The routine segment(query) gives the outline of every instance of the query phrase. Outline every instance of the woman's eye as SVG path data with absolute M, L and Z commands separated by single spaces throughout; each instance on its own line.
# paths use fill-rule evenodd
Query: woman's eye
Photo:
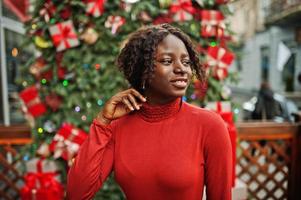
M 172 63 L 173 62 L 169 59 L 163 59 L 165 60 L 161 60 L 160 63 L 162 63 L 164 65 L 168 65 Z
M 191 66 L 191 61 L 189 60 L 183 60 L 182 62 L 184 66 Z

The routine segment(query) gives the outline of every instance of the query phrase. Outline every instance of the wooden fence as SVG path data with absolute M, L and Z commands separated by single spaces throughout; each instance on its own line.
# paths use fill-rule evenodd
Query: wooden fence
M 297 199 L 301 200 L 301 133 L 300 124 L 261 122 L 253 123 L 243 123 L 237 124 L 238 131 L 237 164 L 237 176 L 248 185 L 248 189 L 249 199 Z
M 247 123 L 241 123 L 237 124 L 238 132 L 237 157 L 237 176 L 248 185 L 248 189 L 249 199 L 280 199 L 301 200 L 301 124 L 277 123 L 262 122 L 258 123 Z M 9 200 L 18 199 L 20 186 L 23 182 L 22 177 L 16 169 L 17 160 L 11 159 L 10 156 L 14 156 L 18 153 L 17 150 L 19 146 L 31 142 L 30 132 L 29 128 L 20 126 L 21 127 L 0 127 L 0 199 Z
M 18 150 L 21 146 L 32 142 L 31 137 L 30 131 L 29 127 L 25 126 L 15 126 L 11 127 L 0 127 L 0 200 L 15 200 L 19 199 L 20 188 L 24 183 L 22 176 L 17 169 L 20 163 L 18 159 L 13 159 L 18 155 Z

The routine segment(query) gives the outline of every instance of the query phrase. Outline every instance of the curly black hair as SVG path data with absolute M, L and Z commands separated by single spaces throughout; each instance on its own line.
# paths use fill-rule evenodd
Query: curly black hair
M 204 69 L 201 64 L 199 59 L 198 54 L 194 48 L 193 44 L 189 37 L 179 29 L 169 24 L 162 24 L 158 25 L 154 25 L 143 27 L 138 30 L 130 35 L 124 47 L 117 58 L 117 65 L 131 85 L 134 88 L 143 94 L 143 85 L 149 80 L 153 77 L 155 56 L 157 47 L 160 42 L 168 35 L 171 34 L 177 37 L 182 40 L 185 45 L 189 55 L 192 64 L 191 66 L 193 74 L 201 81 L 203 81 L 205 77 Z

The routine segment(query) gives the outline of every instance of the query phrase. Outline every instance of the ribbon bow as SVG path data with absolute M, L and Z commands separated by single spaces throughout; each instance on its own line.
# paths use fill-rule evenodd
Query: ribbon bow
M 106 1 L 107 0 L 89 0 L 88 2 L 86 11 L 90 14 L 91 14 L 96 17 L 100 16 L 104 11 L 104 5 Z
M 185 19 L 185 14 L 191 14 L 191 15 L 195 14 L 196 10 L 195 9 L 192 5 L 191 1 L 189 0 L 178 0 L 178 2 L 171 5 L 170 10 L 170 12 L 175 14 L 179 13 L 180 16 L 179 17 L 180 21 L 184 21 Z M 189 19 L 192 19 L 192 16 L 189 16 Z M 186 11 L 187 13 L 185 13 Z
M 68 39 L 76 39 L 77 37 L 75 33 L 71 31 L 73 30 L 72 29 L 71 25 L 59 23 L 59 24 L 55 25 L 58 27 L 59 33 L 53 36 L 54 45 L 56 46 L 60 45 L 61 42 L 63 42 L 66 47 L 66 48 L 70 48 L 70 43 L 69 45 Z
M 21 195 L 23 200 L 35 199 L 39 200 L 40 199 L 46 199 L 53 200 L 62 199 L 63 195 L 63 188 L 61 184 L 55 179 L 55 176 L 59 174 L 56 172 L 43 172 L 42 169 L 42 164 L 43 158 L 37 161 L 37 172 L 31 172 L 27 173 L 24 177 L 25 182 L 25 186 L 21 189 Z

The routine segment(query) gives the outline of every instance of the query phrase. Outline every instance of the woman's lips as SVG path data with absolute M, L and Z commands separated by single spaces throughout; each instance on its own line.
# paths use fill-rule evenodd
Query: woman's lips
M 183 89 L 187 87 L 187 81 L 181 80 L 176 80 L 178 81 L 173 81 L 171 82 L 173 86 L 178 88 Z

